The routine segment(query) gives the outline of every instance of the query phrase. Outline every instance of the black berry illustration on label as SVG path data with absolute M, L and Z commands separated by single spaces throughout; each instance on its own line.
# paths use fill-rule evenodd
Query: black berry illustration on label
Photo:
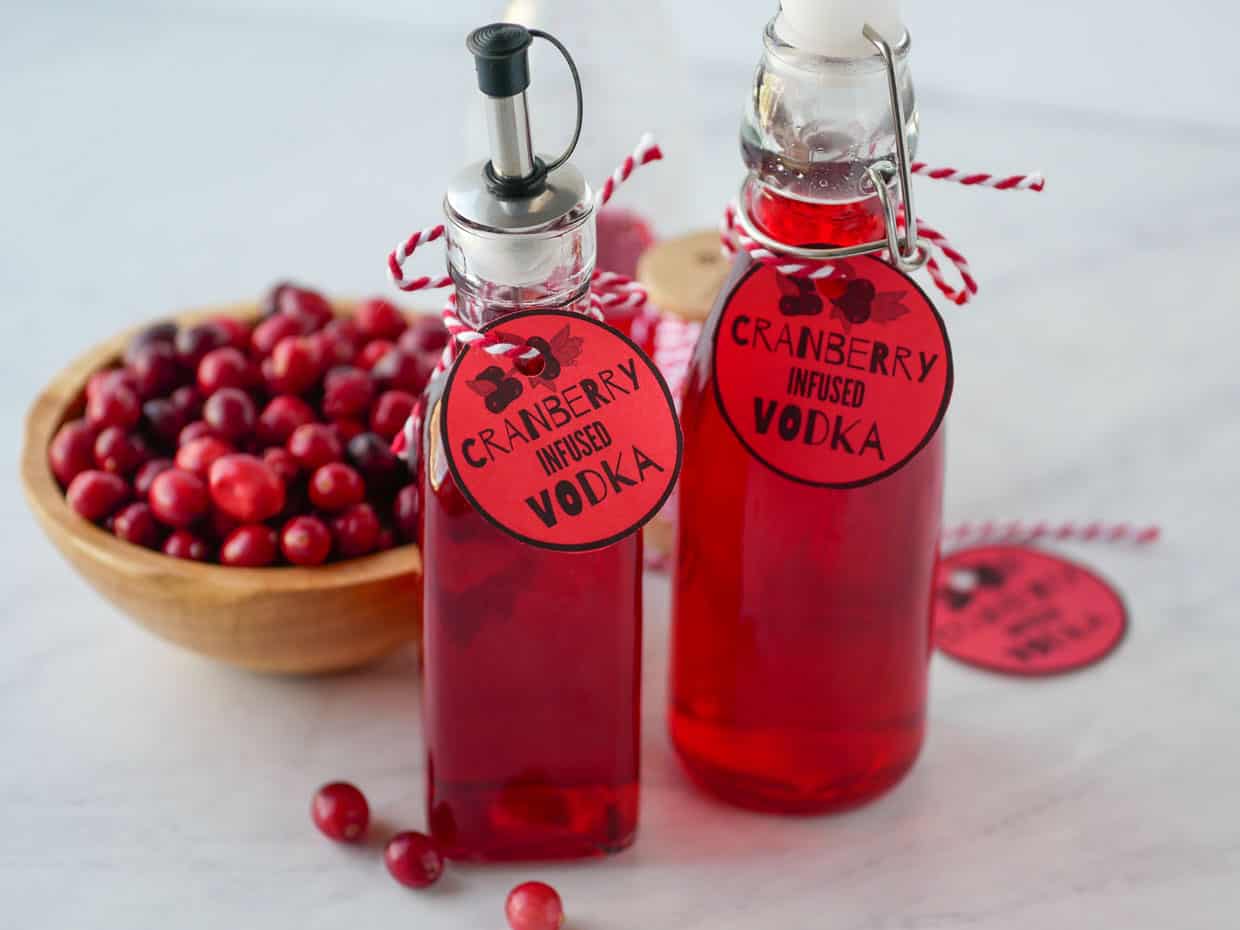
M 847 321 L 854 324 L 864 323 L 870 319 L 876 289 L 871 281 L 860 279 L 856 279 L 848 282 L 842 294 L 838 297 L 832 298 L 832 302 L 839 310 Z
M 955 571 L 949 584 L 939 589 L 938 596 L 953 610 L 964 610 L 973 600 L 976 589 L 997 589 L 1003 586 L 1005 574 L 998 566 L 982 563 L 971 566 L 968 570 Z
M 527 343 L 540 351 L 544 364 L 541 370 L 529 378 L 532 386 L 544 387 L 549 390 L 553 389 L 555 380 L 562 374 L 565 367 L 576 367 L 576 361 L 582 350 L 583 338 L 571 335 L 570 325 L 565 325 L 548 340 L 538 336 L 530 338 Z
M 779 312 L 785 316 L 813 316 L 821 313 L 823 306 L 821 298 L 815 293 L 814 282 L 808 279 L 779 275 L 779 286 L 784 295 L 779 299 Z
M 504 370 L 497 366 L 489 366 L 478 374 L 475 378 L 467 382 L 470 388 L 483 397 L 487 410 L 496 414 L 501 413 L 518 397 L 523 393 L 523 387 L 518 379 L 508 376 Z

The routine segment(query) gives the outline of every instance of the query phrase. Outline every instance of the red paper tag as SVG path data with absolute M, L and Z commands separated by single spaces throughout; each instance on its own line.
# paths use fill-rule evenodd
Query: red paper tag
M 871 483 L 899 469 L 931 439 L 946 411 L 954 379 L 951 353 L 944 322 L 922 290 L 906 275 L 877 258 L 862 256 L 835 263 L 832 275 L 819 279 L 786 276 L 757 263 L 740 278 L 726 298 L 714 335 L 714 379 L 717 402 L 733 432 L 754 457 L 786 478 L 821 487 L 844 488 Z
M 476 348 L 465 348 L 452 367 L 441 400 L 441 433 L 450 469 L 461 492 L 484 517 L 500 529 L 532 545 L 559 550 L 581 551 L 605 547 L 637 531 L 660 509 L 670 492 L 680 469 L 682 438 L 669 389 L 653 363 L 635 344 L 614 329 L 579 314 L 560 311 L 530 311 L 509 316 L 488 327 L 507 342 L 531 344 L 543 350 L 544 368 L 536 375 L 522 374 L 511 360 Z
M 1039 550 L 1021 546 L 995 545 L 960 550 L 942 559 L 937 572 L 934 614 L 935 641 L 939 649 L 964 662 L 1002 673 L 1033 676 L 1051 675 L 1078 669 L 1101 660 L 1121 642 L 1127 627 L 1127 612 L 1120 596 L 1109 583 L 1079 565 Z

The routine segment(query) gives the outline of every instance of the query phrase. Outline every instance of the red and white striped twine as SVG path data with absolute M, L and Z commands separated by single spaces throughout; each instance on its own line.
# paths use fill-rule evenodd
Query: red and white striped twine
M 967 186 L 979 186 L 1002 190 L 1029 190 L 1040 192 L 1045 188 L 1045 178 L 1039 172 L 1001 177 L 982 172 L 966 172 L 950 167 L 932 167 L 923 162 L 914 162 L 910 167 L 911 173 L 937 180 L 949 181 Z
M 1029 523 L 1018 521 L 999 522 L 988 521 L 979 523 L 964 522 L 945 530 L 941 536 L 946 546 L 975 545 L 986 543 L 1020 543 L 1042 540 L 1123 543 L 1138 545 L 1148 545 L 1158 540 L 1162 532 L 1157 525 L 1140 526 L 1122 522 L 1111 524 L 1096 522 L 1083 523 L 1069 522 L 1054 524 L 1044 521 Z

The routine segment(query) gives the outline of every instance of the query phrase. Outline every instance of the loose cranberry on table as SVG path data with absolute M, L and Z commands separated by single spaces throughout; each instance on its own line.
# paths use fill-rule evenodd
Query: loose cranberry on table
M 264 363 L 263 372 L 269 390 L 275 393 L 300 394 L 310 389 L 317 381 L 321 372 L 321 353 L 318 343 L 306 336 L 288 336 L 277 343 L 268 361 Z
M 341 460 L 342 452 L 342 445 L 330 427 L 324 424 L 312 423 L 297 427 L 287 441 L 287 449 L 305 470 L 313 470 L 329 462 Z
M 383 339 L 394 340 L 405 330 L 408 324 L 400 310 L 389 301 L 379 298 L 372 298 L 361 302 L 357 307 L 353 319 L 358 331 L 367 339 Z
M 369 808 L 364 794 L 352 784 L 345 782 L 334 782 L 322 786 L 313 797 L 311 808 L 312 820 L 322 833 L 333 840 L 345 842 L 358 842 L 364 839 L 369 823 Z
M 342 463 L 335 462 L 324 465 L 317 469 L 310 478 L 309 487 L 310 498 L 315 507 L 327 511 L 338 511 L 359 503 L 364 499 L 366 490 L 364 481 L 355 469 Z
M 133 473 L 150 457 L 148 449 L 140 442 L 139 438 L 118 427 L 110 427 L 100 432 L 95 442 L 94 449 L 95 464 L 100 469 L 124 477 Z
M 220 548 L 220 560 L 222 564 L 238 567 L 262 567 L 271 564 L 275 559 L 278 551 L 275 531 L 263 524 L 253 523 L 243 525 L 232 531 Z
M 197 387 L 202 396 L 207 397 L 224 388 L 234 388 L 245 389 L 253 385 L 256 374 L 252 361 L 234 346 L 230 345 L 209 351 L 198 364 L 196 376 Z
M 158 475 L 174 467 L 174 462 L 166 458 L 156 458 L 148 461 L 139 468 L 133 479 L 134 492 L 141 498 L 146 498 L 149 493 L 150 485 Z
M 177 529 L 168 536 L 163 545 L 162 550 L 166 555 L 178 558 L 196 561 L 206 561 L 210 555 L 210 546 L 200 537 L 187 529 Z
M 285 485 L 279 475 L 262 459 L 246 454 L 228 454 L 215 460 L 209 468 L 209 487 L 211 499 L 215 507 L 242 523 L 257 523 L 276 515 L 283 509 L 285 501 Z
M 293 565 L 304 566 L 318 565 L 326 561 L 331 552 L 332 538 L 329 530 L 320 518 L 309 515 L 302 515 L 291 518 L 285 525 L 281 534 L 281 550 L 285 558 Z
M 416 402 L 416 397 L 407 391 L 390 390 L 380 395 L 372 408 L 370 422 L 371 430 L 389 442 L 404 426 Z
M 434 361 L 424 355 L 412 355 L 399 349 L 393 349 L 376 363 L 370 374 L 383 390 L 403 390 L 416 395 L 422 392 L 428 382 L 434 367 Z
M 141 502 L 136 502 L 127 505 L 114 516 L 112 523 L 112 530 L 115 536 L 128 542 L 148 548 L 159 548 L 164 531 L 157 522 L 148 504 Z
M 420 489 L 417 483 L 411 483 L 400 490 L 396 496 L 393 508 L 393 515 L 397 529 L 404 540 L 408 542 L 416 542 L 419 528 L 420 512 Z
M 209 396 L 203 406 L 203 419 L 215 432 L 225 439 L 236 440 L 247 436 L 253 431 L 257 418 L 254 402 L 245 392 L 235 388 L 224 388 Z
M 336 550 L 342 558 L 351 558 L 367 554 L 375 550 L 380 532 L 380 524 L 374 511 L 369 504 L 359 503 L 344 510 L 333 518 L 331 526 L 336 545 Z
M 86 420 L 98 430 L 113 426 L 129 429 L 137 424 L 141 415 L 141 406 L 138 393 L 120 381 L 112 380 L 100 386 L 88 400 L 86 410 Z
M 511 930 L 558 930 L 564 920 L 563 906 L 559 895 L 551 886 L 541 882 L 524 882 L 511 890 L 505 904 L 505 914 Z
M 66 494 L 67 501 L 72 509 L 87 520 L 97 522 L 112 514 L 129 499 L 129 487 L 123 479 L 116 475 L 97 470 L 87 470 L 76 475 L 69 485 Z
M 367 343 L 357 355 L 357 366 L 368 371 L 372 370 L 375 364 L 385 355 L 396 347 L 394 343 L 387 340 L 377 339 Z
M 211 466 L 218 458 L 232 453 L 236 450 L 229 444 L 212 435 L 208 435 L 185 442 L 178 450 L 175 456 L 175 463 L 178 468 L 206 478 Z
M 286 488 L 300 476 L 302 470 L 296 459 L 284 448 L 280 446 L 274 446 L 264 450 L 261 457 L 266 464 L 284 481 Z
M 368 373 L 351 366 L 339 366 L 329 371 L 324 381 L 324 393 L 322 403 L 322 411 L 330 418 L 346 418 L 365 415 L 368 410 L 374 394 L 374 383 Z
M 389 872 L 395 880 L 409 888 L 425 888 L 435 883 L 443 873 L 444 860 L 433 840 L 424 834 L 412 830 L 394 835 L 385 848 L 385 863 Z
M 67 486 L 79 473 L 95 468 L 94 449 L 96 430 L 85 421 L 80 419 L 67 422 L 59 428 L 49 448 L 49 462 L 52 472 L 62 486 Z
M 441 320 L 432 316 L 423 316 L 414 320 L 409 327 L 400 337 L 397 344 L 400 349 L 414 355 L 440 353 L 448 342 L 448 333 Z
M 187 425 L 186 414 L 168 398 L 155 398 L 145 402 L 142 406 L 142 422 L 145 429 L 156 439 L 168 445 L 176 444 L 181 430 Z
M 195 372 L 202 358 L 211 351 L 230 344 L 230 333 L 222 327 L 214 323 L 204 323 L 179 329 L 175 341 L 175 348 L 178 360 L 182 366 L 190 371 Z
M 165 395 L 177 386 L 180 376 L 180 369 L 175 351 L 172 346 L 166 343 L 152 343 L 135 351 L 128 363 L 128 368 L 135 380 L 139 397 L 150 398 Z
M 190 526 L 206 514 L 209 504 L 209 498 L 206 484 L 195 474 L 180 468 L 174 468 L 163 472 L 153 479 L 148 494 L 148 502 L 156 518 L 167 525 L 180 528 Z

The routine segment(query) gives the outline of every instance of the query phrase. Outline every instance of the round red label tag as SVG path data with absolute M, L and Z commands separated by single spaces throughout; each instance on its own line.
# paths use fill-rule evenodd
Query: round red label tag
M 937 572 L 934 611 L 934 633 L 937 647 L 960 661 L 1007 674 L 1038 676 L 1062 673 L 1095 663 L 1110 653 L 1122 639 L 1127 627 L 1127 612 L 1120 596 L 1107 581 L 1077 564 L 1042 551 L 1021 546 L 997 545 L 960 550 L 942 558 Z
M 465 497 L 491 524 L 532 545 L 559 550 L 581 551 L 605 547 L 633 533 L 654 516 L 669 495 L 681 466 L 682 438 L 669 389 L 652 361 L 628 338 L 604 324 L 575 313 L 560 311 L 530 311 L 511 315 L 488 327 L 507 342 L 528 343 L 542 350 L 544 366 L 537 374 L 523 374 L 510 359 L 466 347 L 450 370 L 441 401 L 441 435 L 452 475 Z
M 835 263 L 831 275 L 818 279 L 787 276 L 757 263 L 740 278 L 725 299 L 714 335 L 714 381 L 717 400 L 724 417 L 742 444 L 760 461 L 786 478 L 819 487 L 846 488 L 873 482 L 899 469 L 930 440 L 946 412 L 953 382 L 952 357 L 944 323 L 925 293 L 905 274 L 874 257 L 862 256 Z

